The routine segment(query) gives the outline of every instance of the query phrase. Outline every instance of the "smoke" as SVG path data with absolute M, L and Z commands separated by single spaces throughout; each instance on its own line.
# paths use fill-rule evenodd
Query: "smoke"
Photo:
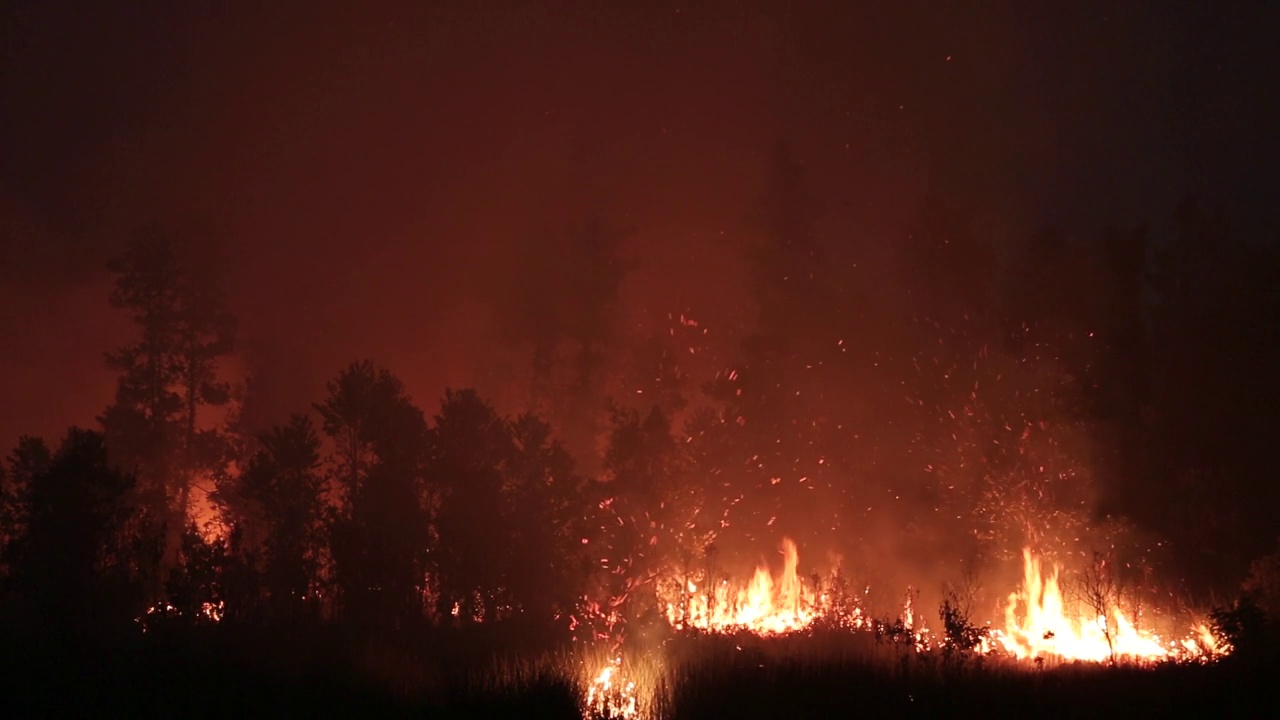
M 0 208 L 0 337 L 0 441 L 28 432 L 53 437 L 68 423 L 88 425 L 111 398 L 114 378 L 102 368 L 101 355 L 129 338 L 128 321 L 108 307 L 104 261 L 148 222 L 222 245 L 231 262 L 230 299 L 241 328 L 233 374 L 254 381 L 250 425 L 261 428 L 311 406 L 340 367 L 366 356 L 391 369 L 430 415 L 447 387 L 475 387 L 507 414 L 530 408 L 533 345 L 510 330 L 526 308 L 577 302 L 529 276 L 570 262 L 563 239 L 592 214 L 627 232 L 619 255 L 636 262 L 618 289 L 594 403 L 603 409 L 606 395 L 642 407 L 631 349 L 696 324 L 698 346 L 679 362 L 696 397 L 701 385 L 732 369 L 759 316 L 742 258 L 761 235 L 756 213 L 775 140 L 790 139 L 816 201 L 815 232 L 833 271 L 875 303 L 861 336 L 831 339 L 874 348 L 907 314 L 881 311 L 930 288 L 901 281 L 917 268 L 897 266 L 927 195 L 941 194 L 970 209 L 1001 259 L 1041 221 L 1065 219 L 1081 233 L 1163 208 L 1177 187 L 1184 139 L 1169 117 L 1170 42 L 1183 31 L 1132 11 L 1099 28 L 1085 10 L 1031 17 L 1011 10 L 973 18 L 926 4 L 898 9 L 744 7 L 556 10 L 538 3 L 505 13 L 445 2 L 394 10 L 189 7 L 146 16 L 102 8 L 89 15 L 50 3 L 15 12 L 0 109 L 15 152 L 0 168 L 5 201 Z M 940 578 L 950 574 L 933 552 L 951 537 L 936 508 L 906 491 L 933 461 L 918 455 L 902 418 L 860 418 L 885 425 L 874 448 L 866 438 L 840 437 L 849 454 L 827 497 L 790 508 L 758 539 L 761 551 L 806 521 L 810 506 L 846 514 L 831 547 L 801 550 L 844 557 L 885 575 Z M 899 390 L 881 369 L 910 362 L 890 346 L 879 365 L 858 368 L 811 407 L 816 413 L 882 406 L 864 397 Z M 1079 48 L 1039 43 L 1056 26 L 1088 28 L 1091 41 Z M 762 495 L 734 512 L 764 521 L 777 510 Z M 594 436 L 572 438 L 579 457 L 597 451 Z M 867 498 L 840 495 L 840 487 L 872 487 Z M 1134 50 L 1134 36 L 1156 38 Z

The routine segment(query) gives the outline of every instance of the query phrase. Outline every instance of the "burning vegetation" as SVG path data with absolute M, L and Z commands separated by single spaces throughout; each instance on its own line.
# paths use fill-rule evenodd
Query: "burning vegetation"
M 72 429 L 57 448 L 24 437 L 0 474 L 0 616 L 17 644 L 138 648 L 139 657 L 165 657 L 171 647 L 212 648 L 264 673 L 322 685 L 337 675 L 394 699 L 488 714 L 507 696 L 541 692 L 582 717 L 678 718 L 708 707 L 701 689 L 820 677 L 832 688 L 861 677 L 896 703 L 926 688 L 938 708 L 955 688 L 1009 681 L 1038 692 L 1044 672 L 1178 673 L 1203 673 L 1274 667 L 1277 556 L 1246 563 L 1273 517 L 1216 501 L 1212 489 L 1231 467 L 1222 445 L 1182 447 L 1198 440 L 1195 408 L 1180 404 L 1194 374 L 1180 363 L 1200 344 L 1182 326 L 1210 327 L 1188 298 L 1219 279 L 1200 251 L 1217 226 L 1186 208 L 1175 238 L 1154 242 L 1143 231 L 1115 234 L 1058 281 L 1065 241 L 1044 236 L 998 263 L 967 221 L 939 202 L 881 270 L 902 280 L 874 297 L 857 261 L 828 254 L 808 214 L 801 163 L 780 147 L 766 173 L 759 231 L 741 248 L 742 284 L 756 316 L 724 327 L 668 302 L 624 329 L 623 289 L 638 265 L 618 231 L 595 215 L 528 259 L 527 293 L 499 309 L 504 359 L 514 368 L 496 403 L 476 388 L 446 388 L 434 413 L 425 411 L 399 374 L 369 359 L 346 364 L 311 399 L 280 412 L 240 354 L 221 269 L 201 248 L 153 228 L 111 261 L 110 305 L 132 318 L 136 337 L 106 356 L 118 390 L 93 430 Z M 1173 499 L 1134 491 L 1166 480 L 1186 493 Z M 1244 591 L 1226 608 L 1203 598 L 1225 589 Z M 1232 245 L 1223 251 L 1242 272 L 1252 252 Z M 1266 354 L 1270 335 L 1249 335 L 1250 357 Z M 1221 536 L 1199 535 L 1200 511 Z
M 790 262 L 783 277 L 758 269 L 757 292 L 771 304 L 731 365 L 713 356 L 708 326 L 685 314 L 669 314 L 667 331 L 642 344 L 618 377 L 602 373 L 612 339 L 600 334 L 613 290 L 601 290 L 595 308 L 562 307 L 540 322 L 530 408 L 506 416 L 473 389 L 449 390 L 429 419 L 393 372 L 370 361 L 353 362 L 328 383 L 323 399 L 281 424 L 251 433 L 253 394 L 223 377 L 234 327 L 210 271 L 163 235 L 144 234 L 115 262 L 114 305 L 130 312 L 142 331 L 138 341 L 109 356 L 121 388 L 99 431 L 73 430 L 55 452 L 28 438 L 11 455 L 3 478 L 5 613 L 37 627 L 56 627 L 64 617 L 98 633 L 116 621 L 146 637 L 235 632 L 233 628 L 346 628 L 367 645 L 346 649 L 392 687 L 439 694 L 441 687 L 516 688 L 562 683 L 586 718 L 674 716 L 709 662 L 765 671 L 804 658 L 948 668 L 1000 667 L 1029 672 L 1084 663 L 1128 668 L 1212 664 L 1257 644 L 1270 610 L 1221 609 L 1208 621 L 1155 572 L 1165 541 L 1096 511 L 1099 491 L 1088 457 L 1095 447 L 1078 405 L 1092 390 L 1093 339 L 1020 324 L 1004 350 L 977 340 L 972 317 L 910 322 L 901 342 L 916 351 L 905 364 L 838 338 L 791 321 L 823 314 L 813 303 L 830 302 L 810 254 L 773 246 L 768 263 Z M 482 679 L 422 661 L 408 638 L 485 637 L 521 638 L 497 649 L 480 642 L 456 654 L 523 654 Z M 589 226 L 590 262 L 624 271 L 596 226 Z M 557 433 L 584 432 L 603 449 L 583 464 Z M 991 595 L 972 581 L 975 568 L 1011 581 Z M 584 412 L 594 392 L 614 396 L 607 419 Z M 1268 563 L 1259 562 L 1251 586 L 1268 598 Z M 692 368 L 708 373 L 701 395 L 690 389 Z M 773 545 L 777 556 L 752 556 Z
M 760 635 L 782 634 L 803 630 L 819 619 L 834 613 L 830 594 L 818 588 L 807 587 L 797 573 L 798 555 L 794 542 L 784 538 L 782 545 L 784 564 L 780 573 L 775 578 L 768 567 L 758 567 L 746 587 L 731 585 L 729 580 L 702 576 L 674 582 L 680 589 L 675 600 L 664 602 L 668 621 L 678 630 L 690 629 L 708 632 L 729 633 L 744 631 Z
M 1120 597 L 1103 578 L 1104 566 L 1083 573 L 1074 600 L 1062 591 L 1059 568 L 1042 569 L 1042 561 L 1028 549 L 1023 550 L 1023 579 L 1004 604 L 1002 625 L 974 625 L 954 592 L 939 608 L 940 625 L 936 625 L 915 606 L 915 595 L 909 589 L 899 615 L 891 621 L 870 619 L 852 597 L 834 593 L 839 574 L 825 581 L 816 576 L 809 582 L 797 575 L 798 557 L 795 542 L 784 538 L 781 549 L 784 564 L 778 573 L 763 565 L 757 568 L 746 583 L 738 584 L 726 578 L 709 582 L 706 576 L 672 578 L 658 584 L 658 601 L 673 633 L 691 638 L 721 636 L 745 644 L 789 636 L 845 636 L 848 644 L 855 645 L 858 637 L 901 646 L 923 659 L 930 656 L 985 658 L 1036 667 L 1069 663 L 1106 663 L 1140 667 L 1168 663 L 1211 663 L 1230 653 L 1230 646 L 1205 623 L 1177 626 L 1185 617 L 1164 618 L 1172 633 L 1166 640 L 1153 629 L 1139 628 L 1136 609 L 1122 610 Z M 584 685 L 587 717 L 635 717 L 645 715 L 638 708 L 660 708 L 659 683 L 651 679 L 643 684 L 627 674 L 620 654 L 605 661 Z M 638 650 L 662 674 L 668 640 Z

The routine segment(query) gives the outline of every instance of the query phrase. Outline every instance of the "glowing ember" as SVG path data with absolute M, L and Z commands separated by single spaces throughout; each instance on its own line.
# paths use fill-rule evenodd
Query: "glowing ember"
M 216 603 L 206 602 L 202 603 L 200 614 L 202 617 L 212 622 L 220 622 L 223 618 L 225 606 L 225 602 L 220 600 Z
M 183 617 L 183 612 L 167 601 L 162 601 L 147 608 L 142 616 L 134 618 L 134 622 L 139 624 L 143 633 L 147 633 L 153 623 L 171 621 Z M 203 602 L 198 610 L 194 612 L 194 617 L 197 622 L 217 623 L 222 621 L 225 613 L 225 602 L 220 599 L 217 603 Z
M 1005 629 L 994 634 L 1004 649 L 1021 659 L 1050 657 L 1097 662 L 1123 659 L 1128 661 L 1149 662 L 1163 659 L 1212 656 L 1220 653 L 1209 631 L 1201 625 L 1197 637 L 1168 645 L 1156 634 L 1139 630 L 1115 602 L 1099 593 L 1093 593 L 1090 600 L 1069 605 L 1062 595 L 1057 566 L 1047 576 L 1042 572 L 1040 560 L 1024 549 L 1024 586 L 1010 595 L 1005 615 Z
M 702 583 L 711 587 L 700 588 L 695 581 L 689 580 L 680 598 L 664 602 L 668 620 L 675 629 L 695 629 L 712 632 L 728 633 L 746 631 L 761 635 L 778 635 L 805 629 L 825 614 L 829 599 L 813 588 L 806 587 L 797 574 L 798 556 L 794 541 L 784 538 L 781 545 L 785 563 L 781 573 L 775 578 L 765 566 L 758 566 L 750 583 L 745 587 L 735 587 L 725 580 L 715 583 Z M 860 624 L 860 615 L 853 624 Z

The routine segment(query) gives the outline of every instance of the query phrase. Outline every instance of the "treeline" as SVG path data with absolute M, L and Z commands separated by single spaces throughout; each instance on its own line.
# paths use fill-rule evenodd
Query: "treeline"
M 216 466 L 190 469 L 194 478 L 213 478 L 220 533 L 185 522 L 170 548 L 164 518 L 189 488 L 158 488 L 138 470 L 113 460 L 107 434 L 73 428 L 53 453 L 38 439 L 25 439 L 10 457 L 6 474 L 4 558 L 6 609 L 44 624 L 85 621 L 75 629 L 132 620 L 145 612 L 191 619 L 279 622 L 341 618 L 365 626 L 394 627 L 425 617 L 465 623 L 526 614 L 543 622 L 576 606 L 600 562 L 616 517 L 599 484 L 575 474 L 571 457 L 551 437 L 549 424 L 531 415 L 504 419 L 471 390 L 448 391 L 432 423 L 409 399 L 397 377 L 367 361 L 351 364 L 330 384 L 328 396 L 314 407 L 320 423 L 303 414 L 250 440 L 222 437 L 224 453 Z M 620 419 L 618 434 L 634 434 L 638 419 Z M 640 462 L 620 449 L 610 460 L 620 466 Z
M 782 150 L 758 203 L 759 241 L 743 249 L 758 322 L 711 377 L 693 377 L 682 360 L 705 333 L 633 337 L 615 327 L 612 308 L 631 265 L 620 257 L 624 236 L 591 219 L 565 242 L 566 262 L 537 264 L 527 296 L 548 297 L 512 315 L 510 336 L 533 346 L 534 411 L 505 418 L 473 390 L 449 390 L 429 416 L 388 369 L 363 360 L 340 370 L 314 405 L 275 427 L 259 427 L 253 384 L 233 388 L 219 368 L 236 349 L 235 324 L 223 296 L 224 269 L 209 248 L 183 245 L 159 230 L 144 231 L 109 267 L 117 278 L 109 301 L 135 320 L 137 341 L 107 355 L 120 380 L 95 430 L 72 429 L 56 448 L 22 438 L 0 475 L 0 559 L 4 615 L 43 624 L 134 627 L 138 617 L 287 622 L 325 618 L 392 629 L 424 619 L 447 623 L 563 616 L 580 603 L 634 610 L 670 567 L 713 574 L 757 560 L 785 534 L 817 555 L 840 554 L 849 571 L 896 595 L 909 580 L 893 572 L 1015 558 L 1026 543 L 1052 555 L 1092 548 L 1121 553 L 1143 583 L 1157 563 L 1166 582 L 1196 588 L 1234 586 L 1274 543 L 1272 444 L 1277 432 L 1280 258 L 1272 245 L 1235 237 L 1222 219 L 1186 203 L 1163 235 L 1139 227 L 1083 240 L 1048 231 L 1017 243 L 982 230 L 962 209 L 931 197 L 916 227 L 894 247 L 895 267 L 868 270 L 858 251 L 820 238 L 799 162 Z M 557 438 L 603 436 L 599 456 L 575 458 Z M 199 527 L 191 508 L 207 492 L 216 526 Z M 627 376 L 626 393 L 609 384 L 610 374 Z
M 340 620 L 360 627 L 394 629 L 416 622 L 470 623 L 521 617 L 542 625 L 577 610 L 584 601 L 607 609 L 635 589 L 636 577 L 651 582 L 675 541 L 696 544 L 696 523 L 679 520 L 698 513 L 691 453 L 673 436 L 668 417 L 658 408 L 645 415 L 617 407 L 603 479 L 582 476 L 546 421 L 530 413 L 504 418 L 473 390 L 449 390 L 431 419 L 406 393 L 400 378 L 368 361 L 355 362 L 337 374 L 313 408 L 263 432 L 247 432 L 234 389 L 219 378 L 218 367 L 234 349 L 234 321 L 226 311 L 216 265 L 158 231 L 148 231 L 110 264 L 117 278 L 110 301 L 135 319 L 139 340 L 107 356 L 120 375 L 115 402 L 102 413 L 99 430 L 72 429 L 54 450 L 37 438 L 22 438 L 3 472 L 3 612 L 11 621 L 92 633 L 166 622 L 289 623 Z M 205 492 L 215 515 L 199 517 Z M 227 415 L 221 422 L 208 421 L 220 409 Z

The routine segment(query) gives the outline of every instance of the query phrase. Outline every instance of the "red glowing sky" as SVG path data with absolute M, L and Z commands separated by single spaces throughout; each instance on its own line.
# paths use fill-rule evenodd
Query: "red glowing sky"
M 686 310 L 729 339 L 752 318 L 735 258 L 753 228 L 750 211 L 774 142 L 787 139 L 803 160 L 822 211 L 820 229 L 841 263 L 859 262 L 879 279 L 886 249 L 905 233 L 927 188 L 954 193 L 1010 236 L 1038 223 L 1068 219 L 1082 228 L 1132 220 L 1130 207 L 1162 206 L 1186 189 L 1189 168 L 1236 178 L 1259 131 L 1229 110 L 1249 97 L 1222 89 L 1251 61 L 1247 53 L 1188 56 L 1189 28 L 1228 39 L 1255 23 L 1184 16 L 1157 19 L 1147 10 L 1001 9 L 979 16 L 922 2 L 886 9 L 835 3 L 788 10 L 772 4 L 629 9 L 513 4 L 500 12 L 452 2 L 331 11 L 272 3 L 272 9 L 232 11 L 214 3 L 88 9 L 47 2 L 8 10 L 1 108 L 9 149 L 0 174 L 0 303 L 0 395 L 6 408 L 0 438 L 57 433 L 69 423 L 89 424 L 113 391 L 101 354 L 127 337 L 128 323 L 107 308 L 103 262 L 138 227 L 153 221 L 224 242 L 235 267 L 231 296 L 241 321 L 243 362 L 268 379 L 279 413 L 305 408 L 340 365 L 369 356 L 400 373 L 419 402 L 430 409 L 446 385 L 474 385 L 500 399 L 508 387 L 497 324 L 523 272 L 514 250 L 598 212 L 634 235 L 626 248 L 642 265 L 626 284 L 620 327 L 627 331 Z M 1215 132 L 1188 133 L 1191 96 L 1202 99 L 1191 112 L 1217 120 Z

